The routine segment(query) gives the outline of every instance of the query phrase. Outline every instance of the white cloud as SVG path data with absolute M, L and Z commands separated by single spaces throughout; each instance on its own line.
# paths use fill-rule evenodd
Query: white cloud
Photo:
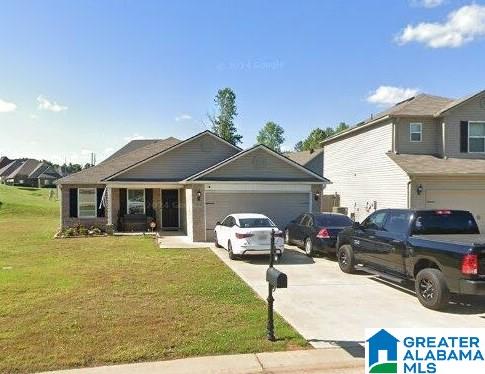
M 415 6 L 418 6 L 426 8 L 433 8 L 437 7 L 441 5 L 446 1 L 442 0 L 411 0 L 411 4 Z
M 134 135 L 124 137 L 124 140 L 128 142 L 132 141 L 133 140 L 140 140 L 145 139 L 145 136 L 141 135 L 137 133 L 133 134 Z
M 416 25 L 408 25 L 396 38 L 397 43 L 401 45 L 413 42 L 422 43 L 432 48 L 459 47 L 476 39 L 485 36 L 485 6 L 471 4 L 460 8 L 448 14 L 446 21 L 441 23 L 428 23 L 424 22 Z
M 192 116 L 188 114 L 185 114 L 185 113 L 175 117 L 175 121 L 180 122 L 180 121 L 191 120 L 192 118 Z
M 16 104 L 0 99 L 0 113 L 12 112 L 16 110 L 17 106 Z
M 390 86 L 380 86 L 373 92 L 367 97 L 367 101 L 374 104 L 381 105 L 391 105 L 399 102 L 414 96 L 420 91 L 417 89 L 396 87 Z
M 47 110 L 53 112 L 59 112 L 67 110 L 68 108 L 67 106 L 61 105 L 56 102 L 52 101 L 52 102 L 48 100 L 48 99 L 41 95 L 37 96 L 38 108 L 40 110 Z

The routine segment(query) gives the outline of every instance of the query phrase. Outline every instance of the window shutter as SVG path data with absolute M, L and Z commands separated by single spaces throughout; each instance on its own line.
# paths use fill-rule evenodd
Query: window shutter
M 120 192 L 119 197 L 120 195 L 120 214 L 124 215 L 127 214 L 127 189 L 125 188 L 121 188 L 119 192 Z
M 468 153 L 468 122 L 466 121 L 461 121 L 460 124 L 460 152 L 463 153 Z
M 70 217 L 74 218 L 79 216 L 78 215 L 78 189 L 76 188 L 69 188 L 69 203 Z
M 145 189 L 145 211 L 147 216 L 153 217 L 153 189 Z
M 105 217 L 105 208 L 103 205 L 100 209 L 101 200 L 103 195 L 104 189 L 105 188 L 97 188 L 97 217 Z

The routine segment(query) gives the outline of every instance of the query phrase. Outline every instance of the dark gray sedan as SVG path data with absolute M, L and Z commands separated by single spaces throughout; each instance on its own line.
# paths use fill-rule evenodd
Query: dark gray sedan
M 312 256 L 318 252 L 323 252 L 329 254 L 336 254 L 336 241 L 338 233 L 344 229 L 352 226 L 353 222 L 350 218 L 342 214 L 334 213 L 306 213 L 301 215 L 289 223 L 285 230 L 285 243 L 292 244 L 304 249 L 307 256 Z

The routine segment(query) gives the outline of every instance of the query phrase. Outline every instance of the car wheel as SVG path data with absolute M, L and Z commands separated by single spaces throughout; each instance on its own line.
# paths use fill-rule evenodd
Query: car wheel
M 232 249 L 232 245 L 230 241 L 228 243 L 228 251 L 229 259 L 234 260 L 238 259 L 237 258 L 236 254 L 235 256 Z
M 340 269 L 345 273 L 352 274 L 355 270 L 355 260 L 352 248 L 350 245 L 343 245 L 338 249 L 337 254 L 337 259 Z
M 285 244 L 290 244 L 290 238 L 289 231 L 287 228 L 285 231 Z
M 415 288 L 418 299 L 422 305 L 430 309 L 439 310 L 443 308 L 448 304 L 449 298 L 449 291 L 443 274 L 439 269 L 428 268 L 420 271 L 417 275 L 415 283 Z
M 214 244 L 216 248 L 221 248 L 222 246 L 218 243 L 217 234 L 218 233 L 214 232 Z
M 313 248 L 313 244 L 311 240 L 311 238 L 306 238 L 304 244 L 304 250 L 306 255 L 310 257 L 313 257 L 315 253 L 314 254 Z

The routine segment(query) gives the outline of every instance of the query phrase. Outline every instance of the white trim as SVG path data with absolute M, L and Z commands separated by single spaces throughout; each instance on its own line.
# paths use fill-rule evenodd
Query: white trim
M 236 184 L 250 184 L 248 185 L 259 184 L 273 185 L 277 184 L 294 185 L 321 185 L 334 184 L 331 182 L 313 181 L 297 181 L 299 182 L 293 181 L 183 181 L 179 183 L 184 185 L 199 184 L 229 184 L 227 183 Z
M 178 182 L 171 183 L 151 182 L 141 182 L 137 181 L 131 182 L 116 182 L 107 182 L 105 186 L 116 188 L 131 188 L 136 189 L 147 188 L 151 188 L 180 189 L 184 187 Z
M 202 132 L 180 142 L 147 158 L 132 165 L 107 177 L 103 178 L 102 182 L 103 181 L 108 181 L 113 178 L 128 171 L 145 163 L 153 159 L 171 151 L 191 142 L 199 138 L 204 135 L 209 135 L 221 142 L 225 143 L 225 144 L 229 145 L 239 151 L 242 149 L 230 143 L 208 130 Z
M 81 187 L 77 189 L 77 218 L 80 219 L 88 219 L 97 218 L 97 188 L 93 187 Z M 95 202 L 94 201 L 95 211 L 95 215 L 93 216 L 85 216 L 81 217 L 80 214 L 80 197 L 79 199 L 80 191 L 83 190 L 94 190 Z
M 411 143 L 421 143 L 423 139 L 423 124 L 419 122 L 410 122 L 409 125 L 409 139 Z M 412 137 L 413 134 L 419 134 L 420 136 L 420 140 L 413 140 Z M 415 125 L 419 125 L 419 131 L 412 131 L 412 126 Z
M 311 191 L 309 194 L 309 212 L 311 215 L 312 211 L 312 202 L 313 194 Z
M 138 191 L 142 190 L 143 192 L 143 214 L 146 215 L 146 192 L 145 188 L 128 188 L 127 191 L 126 195 L 127 203 L 126 207 L 127 209 L 127 213 L 129 216 L 130 212 L 129 192 L 130 190 L 134 191 Z
M 272 192 L 276 193 L 281 192 L 301 192 L 299 193 L 311 192 L 311 184 L 285 184 L 280 182 L 279 184 L 270 184 L 256 183 L 252 184 L 248 183 L 243 184 L 239 183 L 215 183 L 217 184 L 207 183 L 205 186 L 205 191 L 208 192 Z
M 485 136 L 471 136 L 470 133 L 470 125 L 473 124 L 481 124 L 485 125 L 485 121 L 468 121 L 468 150 L 467 148 L 468 153 L 473 154 L 484 154 L 485 152 Z M 478 139 L 483 139 L 484 141 L 484 151 L 476 152 L 475 150 L 474 152 L 470 151 L 470 140 L 471 138 Z
M 251 148 L 236 154 L 208 168 L 191 176 L 188 177 L 181 182 L 184 182 L 191 181 L 191 179 L 195 179 L 211 173 L 217 170 L 222 167 L 227 165 L 238 159 L 251 153 L 254 151 L 261 149 L 287 163 L 292 166 L 297 168 L 309 175 L 319 179 L 320 180 L 319 184 L 328 183 L 328 180 L 290 159 L 260 144 Z M 306 181 L 298 182 L 299 183 L 306 183 Z M 281 183 L 286 183 L 281 181 L 275 181 Z M 210 181 L 205 181 L 206 184 Z
M 112 189 L 111 187 L 107 187 L 107 205 L 106 209 L 107 219 L 107 223 L 108 225 L 112 225 L 113 224 L 112 215 Z

